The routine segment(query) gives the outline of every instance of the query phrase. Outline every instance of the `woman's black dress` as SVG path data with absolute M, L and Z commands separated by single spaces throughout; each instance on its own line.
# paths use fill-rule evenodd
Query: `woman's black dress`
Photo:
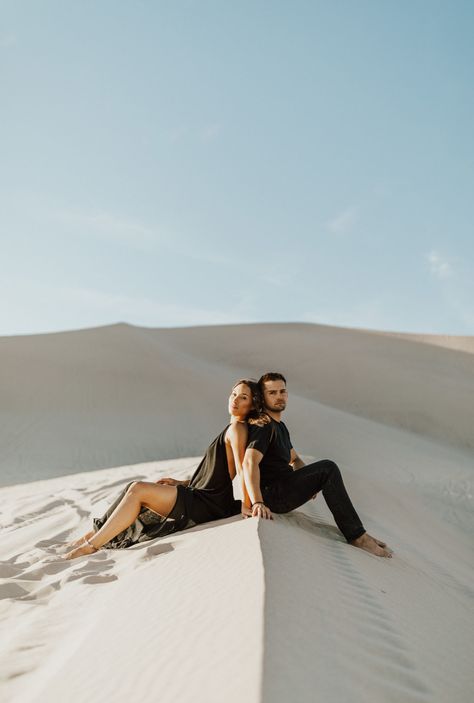
M 204 457 L 192 477 L 188 486 L 178 485 L 176 503 L 168 516 L 164 517 L 143 506 L 135 522 L 102 546 L 105 548 L 125 548 L 138 543 L 190 528 L 197 524 L 228 517 L 239 513 L 241 509 L 241 501 L 234 499 L 232 481 L 230 477 L 224 438 L 229 424 L 209 446 Z M 133 481 L 130 481 L 101 518 L 93 518 L 93 526 L 96 532 L 101 528 L 123 498 Z

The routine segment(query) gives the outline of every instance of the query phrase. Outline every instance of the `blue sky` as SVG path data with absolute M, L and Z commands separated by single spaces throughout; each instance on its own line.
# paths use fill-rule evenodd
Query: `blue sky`
M 47 1 L 0 2 L 0 335 L 29 334 L 125 322 L 151 327 L 267 321 L 300 321 L 384 330 L 474 335 L 473 136 L 474 3 L 428 0 L 257 1 Z

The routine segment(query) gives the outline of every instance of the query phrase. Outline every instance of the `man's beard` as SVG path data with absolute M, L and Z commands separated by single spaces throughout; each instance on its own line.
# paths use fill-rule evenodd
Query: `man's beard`
M 282 403 L 273 407 L 271 407 L 265 404 L 265 409 L 269 411 L 277 413 L 280 412 L 284 411 L 286 407 L 286 403 Z

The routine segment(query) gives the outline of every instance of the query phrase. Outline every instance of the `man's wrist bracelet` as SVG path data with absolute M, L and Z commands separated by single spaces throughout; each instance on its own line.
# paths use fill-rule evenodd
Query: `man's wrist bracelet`
M 261 504 L 264 505 L 264 502 L 262 501 L 257 501 L 251 504 L 253 505 L 250 507 L 254 508 L 252 507 L 257 504 Z

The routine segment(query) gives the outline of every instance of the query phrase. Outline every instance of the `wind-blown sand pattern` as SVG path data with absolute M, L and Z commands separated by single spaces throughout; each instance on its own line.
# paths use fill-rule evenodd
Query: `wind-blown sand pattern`
M 120 324 L 91 330 L 0 339 L 2 463 L 0 569 L 0 666 L 2 702 L 11 703 L 125 701 L 141 697 L 166 703 L 186 701 L 312 702 L 317 701 L 468 703 L 474 690 L 473 485 L 474 356 L 469 350 L 471 338 L 449 338 L 442 344 L 422 335 L 394 335 L 312 325 L 250 325 L 179 330 L 152 330 Z M 308 459 L 333 458 L 339 465 L 349 492 L 368 531 L 388 542 L 395 552 L 392 559 L 380 559 L 346 544 L 320 495 L 295 512 L 267 521 L 234 517 L 120 550 L 106 550 L 66 563 L 55 548 L 91 528 L 91 523 L 129 480 L 156 480 L 165 474 L 183 478 L 192 474 L 206 445 L 226 423 L 226 399 L 232 380 L 273 368 L 288 376 L 290 399 L 286 419 L 294 444 Z

